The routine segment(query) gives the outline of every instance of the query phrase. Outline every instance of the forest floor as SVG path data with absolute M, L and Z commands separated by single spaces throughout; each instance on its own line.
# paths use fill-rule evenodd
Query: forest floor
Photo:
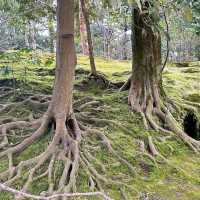
M 81 143 L 82 151 L 90 154 L 90 161 L 100 175 L 102 174 L 109 179 L 117 182 L 121 182 L 123 186 L 119 187 L 114 184 L 106 184 L 102 183 L 104 190 L 109 196 L 116 200 L 180 200 L 200 200 L 200 156 L 195 154 L 179 139 L 175 135 L 165 141 L 163 133 L 152 131 L 154 130 L 145 130 L 141 118 L 138 114 L 130 112 L 127 102 L 127 98 L 128 92 L 119 92 L 117 88 L 113 88 L 93 81 L 88 81 L 89 69 L 89 62 L 87 57 L 82 56 L 78 56 L 78 64 L 76 70 L 76 76 L 74 94 L 74 101 L 88 97 L 97 103 L 80 108 L 75 106 L 75 112 L 79 113 L 81 109 L 88 119 L 93 118 L 104 119 L 112 121 L 114 123 L 97 123 L 90 121 L 90 126 L 94 127 L 104 133 L 110 140 L 113 148 L 119 155 L 130 162 L 134 167 L 134 172 L 112 155 L 96 137 L 84 138 Z M 5 86 L 13 87 L 13 92 L 7 96 L 0 98 L 0 105 L 13 102 L 21 102 L 30 95 L 43 94 L 51 95 L 54 76 L 54 72 L 55 63 L 53 54 L 35 52 L 21 51 L 0 54 L 0 87 Z M 200 108 L 191 102 L 197 103 L 198 106 L 200 102 L 200 62 L 191 62 L 189 67 L 178 67 L 174 64 L 169 63 L 163 75 L 164 83 L 164 88 L 170 99 L 175 100 L 179 108 L 175 110 L 171 107 L 174 116 L 182 126 L 184 116 L 189 108 L 195 110 L 198 114 Z M 113 82 L 125 81 L 130 75 L 131 67 L 131 63 L 127 61 L 110 61 L 100 58 L 96 58 L 96 65 L 99 72 L 105 74 L 107 79 Z M 27 105 L 24 105 L 15 107 L 8 112 L 6 111 L 0 113 L 0 122 L 11 117 L 19 118 L 28 117 L 32 112 L 35 119 L 39 117 L 46 111 L 35 109 Z M 23 160 L 36 156 L 44 150 L 52 136 L 51 134 L 46 134 L 41 139 L 30 146 L 19 155 L 14 158 L 14 163 L 18 163 Z M 168 160 L 165 162 L 159 158 L 152 158 L 148 152 L 142 153 L 140 148 L 141 140 L 147 146 L 149 136 L 151 136 L 157 149 Z M 87 176 L 83 168 L 81 168 L 77 177 L 77 191 L 81 192 L 85 192 L 89 191 Z M 43 191 L 47 190 L 47 178 L 45 176 L 39 180 L 34 181 L 28 191 L 34 194 L 39 194 Z M 28 132 L 28 129 L 17 132 L 14 136 L 11 131 L 9 137 L 9 141 L 14 144 L 20 142 Z M 23 178 L 17 179 L 11 186 L 19 190 L 27 178 L 25 171 Z M 13 196 L 6 192 L 0 192 L 0 200 L 12 200 Z M 7 161 L 1 158 L 0 163 L 0 173 L 8 167 Z M 64 168 L 61 164 L 59 168 Z M 56 173 L 59 175 L 59 169 Z

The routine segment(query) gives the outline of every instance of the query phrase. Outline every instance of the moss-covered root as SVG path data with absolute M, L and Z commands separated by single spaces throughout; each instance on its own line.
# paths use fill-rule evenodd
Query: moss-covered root
M 26 105 L 31 107 L 32 110 L 42 110 L 47 109 L 48 106 L 50 102 L 51 98 L 51 96 L 47 95 L 33 95 L 35 96 L 31 96 L 24 100 L 20 102 L 5 104 L 1 104 L 0 107 L 0 113 L 6 112 L 8 114 L 18 107 Z
M 174 134 L 181 138 L 194 152 L 199 153 L 200 151 L 200 141 L 198 141 L 192 138 L 182 131 L 178 124 L 168 109 L 167 106 L 165 106 L 160 97 L 158 88 L 156 86 L 152 92 L 152 90 L 148 88 L 149 90 L 148 92 L 146 91 L 142 96 L 142 91 L 140 90 L 139 89 L 138 94 L 139 95 L 130 93 L 129 96 L 129 103 L 131 107 L 132 110 L 137 112 L 140 113 L 143 118 L 144 124 L 147 129 L 150 125 L 150 127 L 157 131 L 163 132 L 164 133 L 168 135 L 172 135 Z M 166 126 L 162 128 L 161 122 Z M 147 92 L 150 95 L 148 96 L 147 97 Z
M 9 130 L 32 125 L 30 126 L 36 127 L 36 131 L 30 136 L 25 139 L 20 143 L 6 149 L 5 148 L 8 144 L 8 139 L 6 143 L 4 138 L 3 141 L 5 143 L 0 143 L 3 149 L 0 153 L 0 158 L 4 157 L 8 158 L 9 165 L 8 169 L 0 174 L 0 178 L 8 185 L 18 178 L 22 176 L 22 169 L 32 167 L 27 173 L 28 177 L 22 189 L 23 192 L 26 192 L 34 180 L 35 175 L 37 170 L 42 167 L 47 162 L 49 166 L 47 172 L 44 173 L 49 176 L 49 191 L 54 192 L 64 192 L 75 191 L 76 179 L 76 174 L 79 167 L 79 152 L 80 130 L 77 125 L 77 121 L 73 118 L 68 122 L 73 124 L 68 124 L 66 129 L 65 122 L 63 125 L 63 120 L 56 118 L 55 122 L 56 126 L 53 139 L 45 151 L 38 156 L 25 161 L 20 162 L 18 165 L 14 165 L 13 160 L 13 155 L 19 154 L 43 135 L 51 124 L 53 119 L 50 113 L 46 112 L 42 119 L 31 122 L 20 121 L 18 122 L 13 122 L 6 124 L 0 126 L 0 131 L 6 138 L 6 134 Z M 53 166 L 55 159 L 60 161 L 64 163 L 65 167 L 62 176 L 60 177 L 59 186 L 55 191 L 52 191 L 53 185 L 52 187 L 53 180 L 51 180 L 53 171 Z M 17 198 L 20 199 L 19 195 Z
M 29 189 L 33 182 L 42 178 L 47 177 L 48 186 L 48 190 L 41 193 L 44 196 L 55 195 L 59 193 L 63 193 L 76 192 L 76 179 L 80 164 L 87 166 L 87 171 L 90 188 L 91 191 L 98 190 L 103 194 L 103 187 L 101 186 L 101 182 L 120 185 L 122 184 L 108 179 L 102 175 L 100 175 L 92 165 L 90 161 L 92 159 L 92 155 L 83 148 L 82 150 L 84 153 L 79 152 L 81 139 L 85 134 L 81 138 L 81 131 L 98 135 L 111 153 L 118 158 L 121 162 L 125 164 L 134 172 L 134 167 L 127 161 L 118 155 L 114 150 L 105 135 L 97 130 L 91 129 L 86 130 L 84 126 L 77 122 L 74 114 L 69 116 L 66 121 L 59 116 L 55 116 L 48 110 L 43 116 L 42 118 L 35 120 L 34 119 L 27 121 L 13 121 L 0 125 L 0 134 L 1 138 L 0 149 L 0 158 L 7 158 L 9 164 L 8 169 L 0 173 L 0 180 L 3 181 L 6 186 L 10 186 L 17 180 L 22 178 L 22 176 L 27 178 L 20 192 L 16 195 L 15 199 L 23 199 L 24 195 Z M 50 128 L 51 130 L 52 140 L 44 152 L 37 156 L 18 163 L 13 162 L 13 157 L 21 153 L 25 150 L 37 140 L 43 136 Z M 35 130 L 32 134 L 26 134 L 26 137 L 19 143 L 10 145 L 8 138 L 10 132 L 12 131 L 14 135 L 18 129 L 23 129 L 28 128 Z M 99 104 L 99 103 L 90 98 L 91 102 L 87 102 L 88 100 L 81 102 L 75 102 L 74 105 L 79 104 L 82 111 L 89 106 Z M 64 167 L 58 181 L 53 174 L 58 170 L 55 163 L 61 162 Z M 38 97 L 31 100 L 38 101 Z M 104 170 L 104 166 L 99 163 Z M 41 103 L 47 103 L 46 102 L 39 102 Z
M 8 96 L 14 93 L 14 92 L 13 88 L 4 86 L 5 87 L 0 87 L 0 99 Z
M 100 131 L 95 129 L 87 129 L 86 134 L 91 134 L 95 135 L 100 138 L 100 141 L 101 139 L 103 145 L 105 145 L 105 146 L 111 154 L 115 157 L 122 163 L 126 165 L 133 174 L 135 174 L 135 167 L 129 162 L 119 155 L 113 148 L 111 144 L 109 139 Z

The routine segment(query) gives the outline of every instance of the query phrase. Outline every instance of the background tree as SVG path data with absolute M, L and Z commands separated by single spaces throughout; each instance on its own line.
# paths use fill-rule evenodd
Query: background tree
M 88 12 L 86 8 L 85 1 L 86 0 L 80 0 L 80 5 L 81 9 L 80 16 L 80 29 L 82 40 L 81 38 L 83 48 L 83 52 L 90 54 L 89 55 L 91 70 L 91 75 L 93 76 L 97 76 L 97 73 L 95 63 L 93 51 L 92 36 L 91 37 L 90 25 Z M 84 34 L 85 31 L 84 30 L 86 27 L 87 40 L 87 44 L 85 43 Z M 87 46 L 88 48 L 88 53 L 87 50 Z
M 82 8 L 82 4 L 80 1 L 79 6 L 79 16 L 80 32 L 80 42 L 82 50 L 83 55 L 89 55 L 89 52 L 87 38 L 87 32 L 85 18 L 82 11 L 83 10 Z M 85 2 L 84 3 L 85 5 Z

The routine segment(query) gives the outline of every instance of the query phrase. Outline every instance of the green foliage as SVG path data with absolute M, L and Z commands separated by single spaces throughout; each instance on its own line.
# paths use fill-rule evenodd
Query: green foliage
M 200 33 L 200 19 L 199 15 L 200 11 L 200 1 L 196 0 L 176 0 L 178 5 L 180 5 L 180 7 L 184 6 L 184 12 L 183 14 L 185 18 L 186 22 L 188 26 L 188 27 L 192 27 L 197 35 L 199 35 Z

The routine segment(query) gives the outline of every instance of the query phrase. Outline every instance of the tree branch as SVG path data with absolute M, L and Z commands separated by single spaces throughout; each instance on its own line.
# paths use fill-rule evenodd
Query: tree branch
M 169 27 L 167 19 L 165 12 L 164 10 L 164 13 L 163 13 L 166 26 L 166 30 L 167 34 L 166 32 L 167 46 L 167 52 L 164 63 L 163 64 L 161 72 L 163 72 L 166 66 L 168 60 L 169 54 L 169 40 L 170 42 L 169 33 Z

